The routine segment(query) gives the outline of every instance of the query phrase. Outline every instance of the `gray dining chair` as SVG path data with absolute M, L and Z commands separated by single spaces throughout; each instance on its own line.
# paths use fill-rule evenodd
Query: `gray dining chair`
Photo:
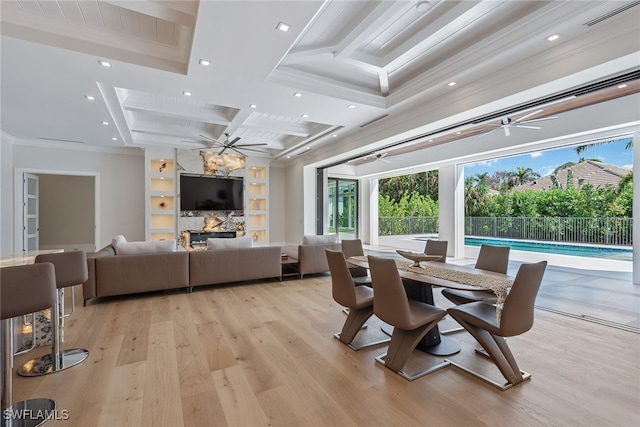
M 425 244 L 424 253 L 428 255 L 439 255 L 442 257 L 436 262 L 446 263 L 447 249 L 448 245 L 448 241 L 444 240 L 440 240 L 428 239 Z
M 520 335 L 530 330 L 534 322 L 534 311 L 535 301 L 547 264 L 546 260 L 532 264 L 522 264 L 519 269 L 509 293 L 501 309 L 495 305 L 484 301 L 478 301 L 451 307 L 447 311 L 457 322 L 477 340 L 498 368 L 506 380 L 503 384 L 494 381 L 454 361 L 450 361 L 451 364 L 501 389 L 505 390 L 530 378 L 531 374 L 521 371 L 507 343 L 505 338 Z M 499 319 L 497 310 L 501 310 Z
M 432 305 L 408 298 L 394 259 L 371 256 L 368 257 L 373 286 L 373 311 L 378 318 L 394 327 L 387 353 L 377 357 L 376 361 L 406 379 L 411 381 L 450 365 L 446 361 L 412 374 L 404 373 L 403 368 L 419 342 L 445 315 L 446 311 Z
M 373 314 L 373 291 L 370 287 L 364 286 L 356 286 L 347 266 L 344 255 L 341 251 L 325 249 L 328 264 L 330 269 L 332 288 L 332 295 L 335 301 L 344 307 L 348 308 L 347 317 L 340 332 L 333 335 L 338 339 L 352 349 L 357 351 L 366 348 L 390 342 L 388 338 L 360 345 L 353 344 L 353 341 L 358 333 L 363 327 L 365 323 Z
M 343 252 L 345 259 L 354 256 L 365 256 L 361 239 L 348 239 L 341 241 L 342 252 Z M 371 279 L 366 268 L 358 266 L 348 266 L 352 277 L 356 285 L 362 285 L 371 286 Z
M 480 249 L 477 260 L 475 264 L 475 268 L 483 270 L 506 274 L 508 267 L 510 247 L 506 246 L 498 246 L 483 244 Z M 490 303 L 494 303 L 498 300 L 492 291 L 472 290 L 463 290 L 446 288 L 442 290 L 442 295 L 450 301 L 457 305 L 478 301 L 485 301 Z

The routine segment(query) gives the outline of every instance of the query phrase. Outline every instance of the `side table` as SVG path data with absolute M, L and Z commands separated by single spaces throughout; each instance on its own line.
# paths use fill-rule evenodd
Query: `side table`
M 281 259 L 281 274 L 280 281 L 282 281 L 284 276 L 293 276 L 295 275 L 299 277 L 299 260 L 290 256 L 289 257 Z

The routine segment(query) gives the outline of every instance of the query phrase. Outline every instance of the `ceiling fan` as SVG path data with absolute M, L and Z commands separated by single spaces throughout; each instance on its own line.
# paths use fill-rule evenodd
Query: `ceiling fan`
M 500 126 L 496 128 L 484 133 L 479 136 L 482 137 L 498 129 L 502 128 L 506 137 L 510 136 L 510 128 L 542 129 L 540 126 L 532 126 L 531 123 L 535 123 L 550 120 L 557 119 L 557 116 L 543 117 L 543 118 L 527 120 L 528 118 L 537 115 L 544 110 L 540 109 L 514 120 L 506 116 L 502 118 Z
M 211 147 L 217 146 L 222 148 L 218 154 L 218 155 L 222 155 L 227 149 L 234 151 L 239 154 L 244 155 L 243 151 L 250 151 L 254 152 L 265 153 L 265 151 L 260 150 L 246 147 L 268 146 L 269 145 L 265 143 L 243 144 L 235 144 L 242 138 L 238 137 L 233 138 L 235 139 L 230 140 L 228 133 L 224 133 L 224 140 L 217 140 L 206 136 L 201 134 L 200 136 L 209 142 L 204 142 Z

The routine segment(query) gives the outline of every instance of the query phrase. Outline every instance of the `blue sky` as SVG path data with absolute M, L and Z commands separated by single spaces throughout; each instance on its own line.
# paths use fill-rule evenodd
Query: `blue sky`
M 473 176 L 476 174 L 487 173 L 491 175 L 496 171 L 515 171 L 519 166 L 532 168 L 536 172 L 543 176 L 552 172 L 556 167 L 569 161 L 578 162 L 579 158 L 575 151 L 575 146 L 535 152 L 527 154 L 484 161 L 465 165 L 465 176 Z M 631 168 L 633 163 L 632 156 L 632 149 L 624 150 L 629 138 L 616 142 L 595 146 L 583 152 L 581 156 L 587 159 L 598 159 L 605 163 L 623 167 Z

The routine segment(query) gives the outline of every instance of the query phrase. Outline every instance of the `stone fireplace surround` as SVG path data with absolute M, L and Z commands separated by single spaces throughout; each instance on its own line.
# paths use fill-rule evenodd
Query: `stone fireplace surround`
M 178 219 L 179 243 L 186 248 L 194 248 L 194 244 L 199 247 L 202 245 L 206 247 L 206 238 L 203 233 L 208 233 L 212 237 L 219 237 L 224 238 L 244 236 L 246 227 L 244 213 L 243 211 L 180 211 Z M 206 159 L 217 150 L 186 150 L 178 149 L 177 154 L 177 163 L 183 168 L 183 173 L 198 174 L 217 174 L 205 170 Z M 229 172 L 221 168 L 222 176 L 246 177 L 246 167 Z

